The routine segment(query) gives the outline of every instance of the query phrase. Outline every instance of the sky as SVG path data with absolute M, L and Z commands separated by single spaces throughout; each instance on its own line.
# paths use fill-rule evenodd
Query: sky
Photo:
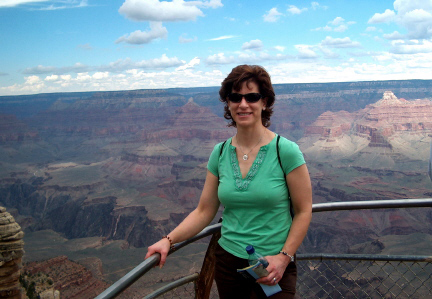
M 266 68 L 274 83 L 304 83 L 418 79 L 432 79 L 432 0 L 365 0 L 361 1 L 343 0 L 302 1 L 242 0 L 165 1 L 153 0 L 0 0 L 0 96 L 61 92 L 155 89 L 186 87 L 218 86 L 234 66 L 241 64 L 257 64 Z

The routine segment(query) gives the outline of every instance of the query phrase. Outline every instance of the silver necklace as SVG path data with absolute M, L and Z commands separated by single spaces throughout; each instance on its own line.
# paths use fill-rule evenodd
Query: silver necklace
M 237 135 L 235 136 L 236 138 L 237 143 L 240 149 L 243 153 L 243 157 L 242 157 L 244 161 L 248 160 L 249 157 L 248 156 L 251 152 L 261 141 L 263 137 L 264 133 L 263 133 L 260 138 L 257 144 L 251 148 L 251 149 L 246 155 L 244 152 L 241 146 L 238 141 L 237 136 Z

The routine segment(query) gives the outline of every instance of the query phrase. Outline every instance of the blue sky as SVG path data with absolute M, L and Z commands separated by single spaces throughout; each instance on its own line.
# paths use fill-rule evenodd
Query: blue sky
M 339 0 L 317 1 L 271 1 L 207 0 L 203 1 L 111 0 L 0 0 L 0 95 L 12 95 L 59 92 L 210 86 L 218 86 L 233 67 L 239 64 L 258 64 L 264 66 L 271 75 L 273 83 L 295 83 L 417 79 L 432 79 L 432 0 L 369 0 L 357 1 Z

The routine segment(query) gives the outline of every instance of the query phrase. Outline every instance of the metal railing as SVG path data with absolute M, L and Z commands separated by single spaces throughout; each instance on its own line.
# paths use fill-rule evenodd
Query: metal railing
M 305 255 L 299 254 L 297 259 L 298 261 L 298 266 L 305 270 L 299 280 L 298 293 L 307 292 L 309 298 L 314 298 L 310 293 L 313 287 L 303 287 L 301 283 L 302 277 L 306 273 L 313 274 L 312 277 L 318 273 L 322 273 L 315 281 L 325 282 L 332 290 L 322 292 L 315 298 L 332 298 L 343 297 L 343 293 L 335 294 L 333 293 L 336 283 L 338 290 L 340 285 L 344 285 L 349 286 L 350 297 L 357 298 L 374 298 L 376 296 L 356 297 L 356 291 L 353 291 L 352 283 L 362 290 L 362 282 L 361 277 L 356 283 L 348 273 L 342 274 L 331 265 L 324 261 L 332 260 L 335 261 L 356 261 L 374 263 L 381 262 L 388 263 L 395 262 L 401 264 L 407 262 L 426 263 L 429 275 L 425 280 L 430 282 L 431 278 L 431 257 L 418 257 L 421 260 L 413 261 L 416 257 L 400 257 L 397 261 L 391 256 L 377 256 L 363 255 L 361 260 L 358 255 L 319 255 L 318 259 L 316 255 Z M 348 210 L 402 208 L 432 207 L 432 198 L 424 198 L 422 199 L 384 200 L 374 201 L 363 201 L 341 202 L 313 204 L 312 213 L 329 211 Z M 99 295 L 95 299 L 103 299 L 114 298 L 130 286 L 137 280 L 159 263 L 160 255 L 156 253 L 144 261 Z M 194 237 L 183 242 L 174 245 L 174 250 L 170 251 L 169 254 L 191 243 L 220 231 L 221 224 L 219 223 L 207 227 Z M 155 298 L 156 292 L 158 296 L 163 293 L 195 280 L 190 280 L 186 281 L 174 282 L 166 286 L 147 296 L 146 298 Z M 303 260 L 317 260 L 322 264 L 313 266 L 301 266 Z M 387 298 L 399 298 L 400 293 L 391 290 Z M 320 269 L 320 267 L 327 268 L 313 273 L 312 269 Z M 335 282 L 337 277 L 341 277 L 342 282 Z M 409 293 L 402 288 L 401 294 Z M 360 270 L 353 269 L 354 272 L 361 273 Z M 425 292 L 431 293 L 430 287 Z M 380 278 L 378 280 L 386 281 L 386 279 Z M 376 299 L 384 296 L 377 295 Z M 376 257 L 372 261 L 369 257 Z M 326 276 L 330 274 L 331 280 Z M 373 288 L 375 284 L 369 283 Z M 383 272 L 385 267 L 381 267 Z M 374 277 L 373 281 L 378 281 Z M 382 294 L 380 290 L 377 294 Z M 392 274 L 387 276 L 392 277 Z

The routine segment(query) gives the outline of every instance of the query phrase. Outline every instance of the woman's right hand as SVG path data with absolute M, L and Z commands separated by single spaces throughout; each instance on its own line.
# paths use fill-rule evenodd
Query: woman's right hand
M 145 258 L 146 259 L 155 253 L 160 253 L 161 257 L 160 258 L 159 267 L 162 268 L 165 263 L 168 253 L 170 249 L 170 245 L 171 245 L 168 239 L 164 238 L 149 247 L 146 255 Z

